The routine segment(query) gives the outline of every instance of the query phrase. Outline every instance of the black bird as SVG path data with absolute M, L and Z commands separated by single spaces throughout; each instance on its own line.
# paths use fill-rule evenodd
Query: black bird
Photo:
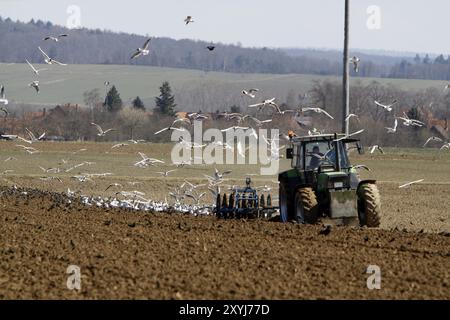
M 331 225 L 323 225 L 322 229 L 319 232 L 320 235 L 324 235 L 326 236 L 330 234 L 331 230 Z
M 215 46 L 211 45 L 206 47 L 209 51 L 213 51 L 215 48 Z

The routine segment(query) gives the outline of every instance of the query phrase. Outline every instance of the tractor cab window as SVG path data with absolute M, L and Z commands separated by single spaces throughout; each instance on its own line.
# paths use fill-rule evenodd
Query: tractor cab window
M 295 146 L 294 144 L 293 150 L 292 167 L 297 168 L 301 170 L 303 169 L 302 156 L 302 150 L 301 145 L 297 144 Z
M 306 166 L 306 170 L 317 170 L 321 166 L 327 165 L 332 166 L 336 166 L 336 153 L 334 147 L 334 143 L 331 141 L 322 141 L 318 142 L 313 142 L 306 144 L 305 148 L 306 150 L 306 156 L 305 160 Z M 340 152 L 340 164 L 342 168 L 348 168 L 348 160 L 344 149 L 342 144 L 339 144 Z

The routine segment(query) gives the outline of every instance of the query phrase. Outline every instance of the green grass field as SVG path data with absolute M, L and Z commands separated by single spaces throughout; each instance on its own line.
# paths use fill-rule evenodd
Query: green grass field
M 59 103 L 74 103 L 83 104 L 83 93 L 98 87 L 103 95 L 105 88 L 103 84 L 106 80 L 116 85 L 124 101 L 129 101 L 139 95 L 148 106 L 159 93 L 159 87 L 163 81 L 168 80 L 171 84 L 176 94 L 182 92 L 188 95 L 199 90 L 209 90 L 212 94 L 221 91 L 227 94 L 231 92 L 237 92 L 247 87 L 257 87 L 273 94 L 284 93 L 291 89 L 301 92 L 309 90 L 314 80 L 321 80 L 328 79 L 340 81 L 339 77 L 293 74 L 283 75 L 261 74 L 242 74 L 211 72 L 206 72 L 195 70 L 121 65 L 79 65 L 59 66 L 35 65 L 37 69 L 48 68 L 48 70 L 42 71 L 39 77 L 35 77 L 27 64 L 0 64 L 0 84 L 4 84 L 7 89 L 7 96 L 12 103 L 36 104 L 53 105 Z M 375 80 L 381 83 L 393 85 L 403 89 L 416 90 L 434 87 L 441 89 L 447 82 L 441 81 L 390 79 L 359 78 L 351 81 L 362 81 L 362 83 L 368 83 Z M 41 94 L 36 94 L 34 90 L 26 86 L 34 80 L 40 80 Z

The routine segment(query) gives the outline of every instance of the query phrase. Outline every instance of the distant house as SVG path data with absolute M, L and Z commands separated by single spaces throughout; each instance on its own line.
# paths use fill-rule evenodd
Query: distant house
M 447 141 L 449 140 L 449 136 L 448 129 L 447 130 L 440 125 L 433 125 L 430 129 L 433 135 L 438 136 L 438 137 Z
M 443 120 L 439 119 L 431 119 L 429 122 L 428 126 L 433 134 L 445 140 L 449 140 L 450 137 L 449 132 L 449 123 L 448 119 Z

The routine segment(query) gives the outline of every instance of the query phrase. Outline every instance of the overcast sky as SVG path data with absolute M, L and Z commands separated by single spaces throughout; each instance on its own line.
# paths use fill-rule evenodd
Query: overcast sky
M 240 43 L 244 46 L 273 47 L 328 48 L 341 49 L 343 45 L 343 0 L 164 0 L 137 0 L 117 1 L 95 0 L 0 0 L 0 16 L 28 22 L 31 18 L 46 20 L 65 26 L 69 17 L 67 10 L 70 5 L 78 6 L 81 12 L 80 19 L 82 27 L 107 29 L 160 37 L 164 36 L 178 39 L 185 38 L 227 43 Z M 351 0 L 351 48 L 450 54 L 449 27 L 450 0 Z M 192 15 L 195 22 L 185 27 L 183 20 L 188 15 Z M 375 5 L 380 9 L 378 21 L 376 11 L 367 12 L 368 8 Z M 368 29 L 368 20 L 371 27 L 376 29 Z

